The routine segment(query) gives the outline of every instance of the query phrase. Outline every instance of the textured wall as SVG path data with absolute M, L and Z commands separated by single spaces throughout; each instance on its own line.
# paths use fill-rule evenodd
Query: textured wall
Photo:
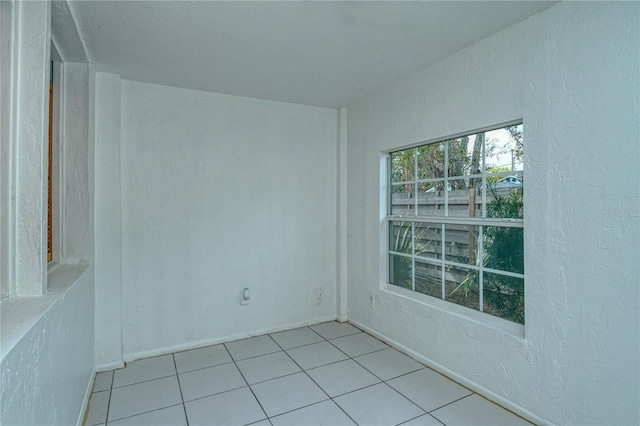
M 5 111 L 11 124 L 11 161 L 15 171 L 7 183 L 9 192 L 16 195 L 16 205 L 10 216 L 16 220 L 14 239 L 9 240 L 10 254 L 15 256 L 15 270 L 11 269 L 9 278 L 15 286 L 11 295 L 35 297 L 12 297 L 2 301 L 2 358 L 0 368 L 0 420 L 3 425 L 67 425 L 81 423 L 83 406 L 87 398 L 94 367 L 94 271 L 89 264 L 93 261 L 92 140 L 90 126 L 91 70 L 87 64 L 65 64 L 64 83 L 57 88 L 65 93 L 64 110 L 61 114 L 63 141 L 59 154 L 61 177 L 58 206 L 63 225 L 54 227 L 63 252 L 59 255 L 60 263 L 82 263 L 82 265 L 62 265 L 49 272 L 46 261 L 46 190 L 48 111 L 48 91 L 50 31 L 50 2 L 15 2 L 13 12 L 15 33 L 11 37 L 15 47 L 10 61 L 15 79 L 11 82 L 10 111 Z M 3 1 L 3 12 L 8 10 Z
M 89 267 L 73 286 L 60 295 L 43 316 L 31 327 L 29 331 L 3 359 L 0 366 L 1 380 L 0 417 L 3 425 L 76 425 L 81 414 L 84 397 L 94 368 L 94 303 L 93 270 Z
M 485 40 L 355 104 L 348 108 L 348 200 L 349 318 L 371 328 L 485 392 L 538 421 L 561 424 L 637 424 L 640 420 L 639 248 L 639 189 L 640 87 L 637 76 L 640 65 L 639 3 L 564 2 Z M 381 290 L 386 278 L 380 271 L 380 151 L 520 118 L 524 119 L 527 186 L 525 193 L 526 317 L 525 338 L 520 338 L 425 304 L 411 301 Z M 378 299 L 374 309 L 369 306 L 370 293 Z
M 96 188 L 95 207 L 95 241 L 96 301 L 96 366 L 111 369 L 121 365 L 122 361 L 122 326 L 121 303 L 122 296 L 121 257 L 120 139 L 121 117 L 120 113 L 121 95 L 120 76 L 96 72 L 96 141 L 95 184 Z
M 61 206 L 62 228 L 61 227 L 62 251 L 61 262 L 67 264 L 85 264 L 91 261 L 93 254 L 92 206 L 93 202 L 90 175 L 94 160 L 90 156 L 89 125 L 90 104 L 89 93 L 89 68 L 88 64 L 65 63 L 64 68 L 64 128 L 61 157 L 63 158 L 63 174 Z
M 15 79 L 20 81 L 19 90 L 12 95 L 13 133 L 12 147 L 15 151 L 15 192 L 16 201 L 12 217 L 15 222 L 15 238 L 9 242 L 14 255 L 14 276 L 9 277 L 10 283 L 21 283 L 13 289 L 9 289 L 11 295 L 28 296 L 37 296 L 46 291 L 46 251 L 47 183 L 46 174 L 47 158 L 48 104 L 47 100 L 49 68 L 50 36 L 50 2 L 17 2 L 14 6 L 14 28 L 15 52 L 13 58 Z
M 133 82 L 122 80 L 122 301 L 123 342 L 125 358 L 280 327 L 336 317 L 336 110 L 235 97 Z M 244 286 L 252 289 L 251 305 L 240 306 L 240 296 Z M 323 286 L 325 299 L 319 305 L 316 299 L 317 289 Z

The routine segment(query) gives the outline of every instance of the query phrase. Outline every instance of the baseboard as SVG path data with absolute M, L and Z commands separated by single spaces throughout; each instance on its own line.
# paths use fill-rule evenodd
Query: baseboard
M 483 397 L 497 404 L 523 418 L 537 425 L 554 425 L 527 410 L 500 396 L 470 380 L 429 359 L 407 347 L 368 327 L 350 318 L 348 322 L 386 343 L 425 365 L 473 391 Z
M 125 366 L 124 361 L 115 361 L 105 364 L 101 364 L 97 366 L 96 367 L 96 373 L 100 372 L 109 371 L 117 369 L 124 368 Z
M 96 369 L 94 369 L 91 375 L 90 380 L 87 387 L 79 415 L 77 422 L 77 426 L 83 426 L 89 404 L 89 402 L 93 388 L 96 375 Z
M 307 326 L 329 321 L 336 321 L 337 315 L 333 315 L 295 323 L 290 323 L 280 326 L 253 330 L 249 332 L 244 332 L 226 336 L 209 339 L 205 339 L 178 345 L 164 347 L 152 350 L 129 353 L 123 355 L 124 362 L 130 362 L 139 359 L 163 355 L 223 343 L 266 334 Z

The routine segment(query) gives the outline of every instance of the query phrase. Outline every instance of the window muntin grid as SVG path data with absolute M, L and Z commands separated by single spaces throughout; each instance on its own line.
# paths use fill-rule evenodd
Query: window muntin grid
M 388 200 L 389 260 L 388 283 L 519 323 L 524 324 L 524 261 L 523 238 L 524 233 L 523 182 L 523 125 L 517 124 L 439 141 L 389 153 Z

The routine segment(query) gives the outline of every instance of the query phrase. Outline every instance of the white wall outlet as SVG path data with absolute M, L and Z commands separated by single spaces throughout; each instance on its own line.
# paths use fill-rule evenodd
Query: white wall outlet
M 375 306 L 375 295 L 371 294 L 369 296 L 369 304 L 371 308 L 374 308 Z
M 244 288 L 241 295 L 241 305 L 246 305 L 250 303 L 251 299 L 251 294 L 249 288 Z
M 319 287 L 318 290 L 317 295 L 317 299 L 319 305 L 324 298 L 324 291 L 323 287 Z

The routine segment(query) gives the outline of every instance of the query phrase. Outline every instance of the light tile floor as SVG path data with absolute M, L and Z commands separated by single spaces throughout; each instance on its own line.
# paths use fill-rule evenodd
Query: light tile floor
M 483 398 L 347 323 L 330 322 L 132 362 L 126 368 L 97 374 L 86 424 L 90 426 L 101 425 L 382 425 L 529 425 L 526 421 Z

